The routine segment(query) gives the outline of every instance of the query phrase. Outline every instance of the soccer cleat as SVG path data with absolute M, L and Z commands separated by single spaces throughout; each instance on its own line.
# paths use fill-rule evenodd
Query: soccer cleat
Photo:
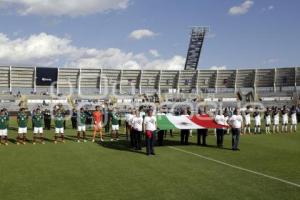
M 103 142 L 104 142 L 104 139 L 101 138 L 100 141 Z
M 45 142 L 41 142 L 41 144 L 45 144 Z
M 57 144 L 57 141 L 54 141 L 54 144 Z
M 114 141 L 113 137 L 112 139 L 111 137 L 110 141 Z
M 93 139 L 92 141 L 94 144 L 95 140 L 95 139 Z
M 80 143 L 80 140 L 77 140 L 77 143 Z
M 33 142 L 33 146 L 34 145 L 37 143 Z
M 20 143 L 18 142 L 15 144 L 20 145 Z
M 82 140 L 86 143 L 88 141 L 86 140 Z
M 5 146 L 8 146 L 8 143 L 6 141 Z
M 62 140 L 62 143 L 66 143 L 65 140 Z

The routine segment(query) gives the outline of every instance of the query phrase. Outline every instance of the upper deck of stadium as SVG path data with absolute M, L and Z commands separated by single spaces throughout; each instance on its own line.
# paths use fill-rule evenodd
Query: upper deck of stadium
M 160 94 L 169 93 L 191 93 L 195 94 L 204 93 L 235 93 L 239 91 L 254 91 L 255 93 L 268 92 L 276 92 L 285 91 L 296 92 L 300 90 L 300 67 L 292 67 L 288 68 L 249 69 L 221 70 L 131 70 L 84 68 L 57 68 L 57 81 L 55 89 L 55 93 L 69 93 L 71 87 L 74 94 L 100 94 L 105 91 L 110 92 L 114 91 L 117 94 L 152 94 L 156 93 Z M 0 87 L 2 94 L 7 93 L 16 93 L 20 91 L 23 94 L 39 93 L 49 91 L 49 86 L 41 86 L 36 83 L 37 75 L 36 73 L 37 67 L 28 67 L 0 66 Z

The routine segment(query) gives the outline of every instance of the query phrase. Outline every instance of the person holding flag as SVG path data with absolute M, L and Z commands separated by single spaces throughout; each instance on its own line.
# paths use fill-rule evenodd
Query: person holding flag
M 143 118 L 140 114 L 139 111 L 136 111 L 135 115 L 132 120 L 132 127 L 134 131 L 135 143 L 134 148 L 135 146 L 135 150 L 139 150 L 143 149 L 141 147 L 141 139 L 143 128 Z
M 148 110 L 148 115 L 144 118 L 144 126 L 146 141 L 146 153 L 148 156 L 153 155 L 155 155 L 154 148 L 154 141 L 155 133 L 157 129 L 157 125 L 156 118 L 157 117 L 153 116 L 153 110 L 152 109 Z
M 239 140 L 242 127 L 243 119 L 243 117 L 241 116 L 239 108 L 236 108 L 233 115 L 229 118 L 228 124 L 231 126 L 232 132 L 232 150 L 235 151 L 239 151 L 240 149 L 238 148 L 239 144 Z
M 216 129 L 217 143 L 217 147 L 222 148 L 223 148 L 223 141 L 225 132 L 224 128 L 218 128 Z M 222 112 L 222 109 L 220 109 L 215 117 L 215 122 L 220 125 L 224 126 L 225 124 L 225 118 Z

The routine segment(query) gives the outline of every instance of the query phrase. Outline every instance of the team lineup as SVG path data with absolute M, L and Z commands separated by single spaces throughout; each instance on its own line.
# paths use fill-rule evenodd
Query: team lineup
M 297 108 L 294 106 L 289 109 L 285 106 L 281 109 L 276 107 L 268 108 L 263 112 L 257 107 L 253 108 L 249 106 L 242 112 L 239 108 L 231 109 L 227 108 L 218 110 L 215 114 L 206 111 L 206 108 L 198 110 L 198 116 L 208 116 L 214 119 L 215 123 L 224 126 L 223 128 L 216 128 L 215 132 L 218 147 L 223 147 L 223 138 L 231 128 L 232 138 L 232 150 L 239 150 L 239 136 L 245 134 L 260 134 L 263 120 L 266 134 L 277 133 L 297 132 Z M 88 142 L 86 134 L 88 127 L 93 127 L 92 142 L 95 142 L 98 135 L 100 139 L 99 142 L 104 142 L 104 127 L 106 133 L 110 131 L 111 141 L 119 141 L 119 133 L 122 120 L 121 113 L 118 108 L 111 108 L 108 113 L 104 112 L 102 106 L 95 106 L 95 110 L 91 112 L 83 108 L 79 108 L 79 114 L 74 108 L 71 115 L 72 128 L 77 129 L 77 142 Z M 142 150 L 142 138 L 145 138 L 145 144 L 148 155 L 155 154 L 153 148 L 156 138 L 159 145 L 162 145 L 163 136 L 167 134 L 167 130 L 159 130 L 157 123 L 157 118 L 152 108 L 148 108 L 147 110 L 131 109 L 126 110 L 124 114 L 126 140 L 130 140 L 130 146 L 136 150 Z M 42 112 L 40 108 L 36 108 L 31 115 L 33 136 L 32 141 L 33 144 L 39 143 L 44 144 L 44 128 L 50 130 L 51 118 L 51 113 L 46 110 Z M 53 111 L 54 131 L 53 143 L 55 144 L 59 141 L 65 144 L 65 131 L 66 115 L 62 106 L 56 106 Z M 24 144 L 28 141 L 27 137 L 29 116 L 24 108 L 21 108 L 17 115 L 18 132 L 16 140 L 16 145 Z M 0 128 L 1 144 L 8 145 L 8 132 L 10 117 L 7 109 L 2 109 L 0 115 Z M 206 146 L 206 138 L 208 135 L 208 129 L 205 128 L 197 130 L 197 144 Z M 192 130 L 180 129 L 181 140 L 181 144 L 188 144 L 188 139 L 192 134 Z M 189 108 L 183 107 L 176 111 L 175 115 L 184 115 L 188 116 L 192 114 Z M 252 133 L 252 121 L 254 121 L 254 128 Z M 159 114 L 171 114 L 165 111 Z M 172 136 L 172 129 L 170 133 Z

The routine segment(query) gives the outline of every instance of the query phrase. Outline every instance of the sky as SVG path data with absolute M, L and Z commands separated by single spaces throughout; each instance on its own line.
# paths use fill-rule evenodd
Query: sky
M 183 69 L 189 41 L 190 30 L 192 26 L 207 26 L 210 30 L 205 39 L 198 68 L 203 69 L 267 68 L 274 67 L 294 67 L 300 65 L 299 57 L 300 47 L 300 0 L 155 0 L 84 0 L 70 0 L 66 1 L 52 0 L 0 0 L 0 65 L 30 66 L 73 67 L 91 67 L 133 69 Z

